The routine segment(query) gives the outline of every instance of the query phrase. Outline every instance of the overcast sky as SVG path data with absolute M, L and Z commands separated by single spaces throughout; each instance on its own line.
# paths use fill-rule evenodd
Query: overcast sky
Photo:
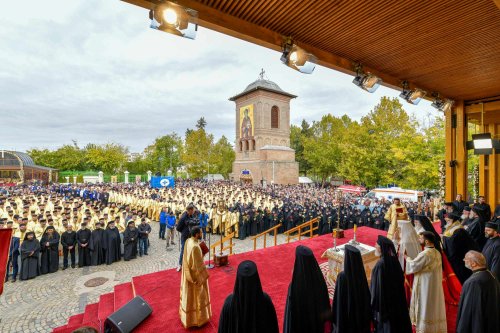
M 97 143 L 117 142 L 128 146 L 131 152 L 140 152 L 157 137 L 174 131 L 182 135 L 202 116 L 208 121 L 207 130 L 219 137 L 225 134 L 232 143 L 235 139 L 234 126 L 235 117 L 234 104 L 227 99 L 240 92 L 258 77 L 261 68 L 265 69 L 267 77 L 278 84 L 282 89 L 299 96 L 291 103 L 291 121 L 297 125 L 304 118 L 309 121 L 318 120 L 326 113 L 337 115 L 347 114 L 356 120 L 369 112 L 383 95 L 396 96 L 400 93 L 383 86 L 372 95 L 351 84 L 352 77 L 320 66 L 310 75 L 301 74 L 281 64 L 277 52 L 200 27 L 196 40 L 189 40 L 150 29 L 147 10 L 116 0 L 26 0 L 24 1 L 0 1 L 0 148 L 24 151 L 31 148 L 56 148 L 75 139 L 81 147 L 90 142 Z M 418 118 L 426 119 L 428 113 L 437 114 L 426 100 L 418 106 L 405 104 L 406 110 L 416 114 Z

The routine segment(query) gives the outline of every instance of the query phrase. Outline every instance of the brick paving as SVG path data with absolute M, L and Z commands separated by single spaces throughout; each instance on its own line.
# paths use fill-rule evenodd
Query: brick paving
M 114 285 L 131 281 L 132 277 L 176 267 L 178 262 L 179 250 L 177 234 L 175 240 L 177 245 L 168 252 L 165 248 L 165 241 L 158 239 L 158 223 L 153 222 L 150 243 L 149 255 L 128 262 L 122 261 L 109 265 L 61 270 L 55 273 L 44 275 L 28 281 L 6 282 L 3 294 L 0 298 L 0 332 L 18 333 L 33 332 L 51 332 L 52 328 L 66 324 L 68 319 L 72 315 L 82 312 L 87 304 L 98 302 L 100 294 L 112 292 Z M 253 242 L 248 237 L 245 241 L 234 240 L 234 253 L 240 253 L 253 250 Z M 102 285 L 94 288 L 84 286 L 85 281 L 98 277 L 103 277 L 109 280 Z M 286 239 L 283 235 L 278 235 L 278 244 L 284 244 Z M 272 245 L 274 237 L 268 237 L 267 245 Z M 212 245 L 220 236 L 212 236 Z M 262 248 L 262 241 L 259 241 L 258 248 Z

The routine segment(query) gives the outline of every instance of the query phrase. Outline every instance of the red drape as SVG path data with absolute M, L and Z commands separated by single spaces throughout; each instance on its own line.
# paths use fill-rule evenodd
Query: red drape
M 5 279 L 5 275 L 8 271 L 7 264 L 9 255 L 9 251 L 12 234 L 12 229 L 0 229 L 0 279 L 1 277 L 0 286 L 0 296 L 3 292 L 4 283 Z

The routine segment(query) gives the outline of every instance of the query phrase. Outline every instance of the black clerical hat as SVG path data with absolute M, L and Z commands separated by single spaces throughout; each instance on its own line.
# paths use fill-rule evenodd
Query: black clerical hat
M 447 217 L 453 220 L 454 221 L 459 221 L 461 217 L 459 214 L 452 212 L 447 214 Z
M 495 230 L 497 230 L 498 232 L 499 226 L 497 223 L 493 222 L 487 222 L 485 226 L 485 228 L 489 228 Z

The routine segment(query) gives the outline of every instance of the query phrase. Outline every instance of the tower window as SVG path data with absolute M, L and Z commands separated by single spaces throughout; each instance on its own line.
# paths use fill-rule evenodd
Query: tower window
M 279 128 L 279 109 L 277 106 L 273 106 L 271 110 L 271 128 Z

